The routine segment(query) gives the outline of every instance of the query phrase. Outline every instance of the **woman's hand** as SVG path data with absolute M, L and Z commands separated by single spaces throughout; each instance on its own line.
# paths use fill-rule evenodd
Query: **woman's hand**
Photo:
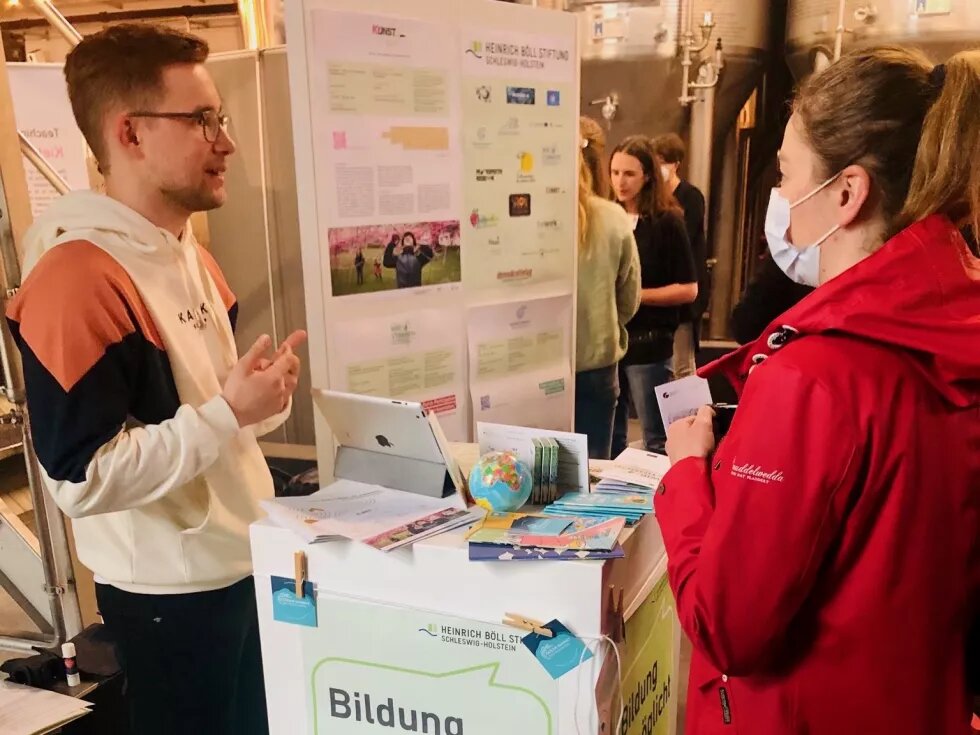
M 690 457 L 706 458 L 714 450 L 715 442 L 713 427 L 714 411 L 708 406 L 702 406 L 696 416 L 686 418 L 676 421 L 668 428 L 666 450 L 672 465 Z

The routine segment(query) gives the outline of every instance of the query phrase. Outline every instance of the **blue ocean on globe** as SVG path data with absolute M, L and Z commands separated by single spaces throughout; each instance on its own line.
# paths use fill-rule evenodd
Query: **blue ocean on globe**
M 491 452 L 484 455 L 474 466 L 469 475 L 469 490 L 476 504 L 492 512 L 508 512 L 517 510 L 527 502 L 532 491 L 532 475 L 527 465 L 510 452 Z

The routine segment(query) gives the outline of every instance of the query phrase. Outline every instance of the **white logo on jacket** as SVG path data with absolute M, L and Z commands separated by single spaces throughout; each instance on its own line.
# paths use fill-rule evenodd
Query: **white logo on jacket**
M 740 479 L 744 479 L 767 485 L 776 482 L 784 482 L 784 473 L 779 470 L 768 471 L 763 470 L 760 466 L 746 463 L 741 465 L 732 463 L 731 475 Z

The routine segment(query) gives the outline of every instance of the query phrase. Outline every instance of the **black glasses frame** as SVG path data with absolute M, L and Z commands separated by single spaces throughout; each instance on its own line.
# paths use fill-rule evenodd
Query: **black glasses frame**
M 127 113 L 129 117 L 140 118 L 175 119 L 184 119 L 196 121 L 201 127 L 205 140 L 210 143 L 215 143 L 220 133 L 227 130 L 230 120 L 229 115 L 210 109 L 191 112 L 159 112 L 139 111 Z

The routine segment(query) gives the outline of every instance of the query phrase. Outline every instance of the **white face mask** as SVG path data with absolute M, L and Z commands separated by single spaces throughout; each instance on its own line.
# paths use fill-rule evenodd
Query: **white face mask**
M 669 183 L 672 179 L 674 171 L 672 165 L 665 164 L 660 166 L 660 170 L 664 181 Z
M 841 228 L 837 224 L 815 242 L 808 245 L 797 245 L 789 241 L 788 235 L 791 219 L 791 209 L 810 199 L 839 177 L 839 173 L 831 177 L 805 196 L 792 203 L 783 197 L 777 187 L 772 190 L 765 222 L 765 234 L 773 260 L 787 276 L 797 283 L 814 287 L 819 285 L 820 246 Z

